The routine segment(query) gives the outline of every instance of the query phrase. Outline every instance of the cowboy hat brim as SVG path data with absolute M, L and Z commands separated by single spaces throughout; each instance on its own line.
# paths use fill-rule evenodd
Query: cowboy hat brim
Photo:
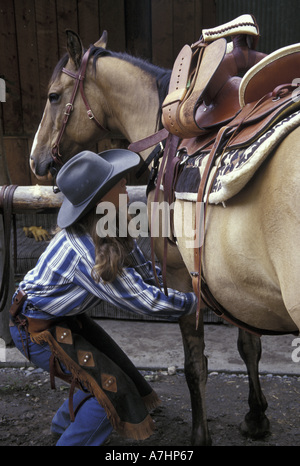
M 110 164 L 110 170 L 106 177 L 89 196 L 84 198 L 80 203 L 74 204 L 65 196 L 58 214 L 57 223 L 60 228 L 65 228 L 71 225 L 77 221 L 93 207 L 109 190 L 113 188 L 116 183 L 125 176 L 130 171 L 138 165 L 140 161 L 140 157 L 135 153 L 125 149 L 111 149 L 98 154 L 87 152 L 78 154 L 67 162 L 60 171 L 57 178 L 57 184 L 59 189 L 64 193 L 62 179 L 62 177 L 70 176 L 72 180 L 72 162 L 74 163 L 78 162 L 81 156 L 84 164 L 84 154 L 87 154 L 86 158 L 90 154 L 96 155 L 100 157 Z M 97 160 L 95 159 L 93 164 L 91 164 L 91 169 L 100 173 L 101 165 L 97 166 Z

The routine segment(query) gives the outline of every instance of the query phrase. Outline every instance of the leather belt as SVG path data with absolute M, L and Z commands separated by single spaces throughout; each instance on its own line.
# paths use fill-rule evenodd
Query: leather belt
M 26 328 L 29 333 L 35 333 L 44 331 L 57 324 L 63 318 L 49 319 L 44 319 L 32 318 L 22 315 L 22 317 L 18 319 L 18 316 L 20 316 L 23 306 L 24 302 L 27 300 L 27 296 L 25 292 L 21 290 L 19 290 L 14 299 L 11 307 L 9 311 L 11 317 L 10 326 L 14 326 L 14 324 L 26 321 Z

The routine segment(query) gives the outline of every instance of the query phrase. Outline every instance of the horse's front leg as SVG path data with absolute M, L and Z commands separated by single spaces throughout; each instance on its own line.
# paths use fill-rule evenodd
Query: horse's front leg
M 204 329 L 202 316 L 200 317 L 198 329 L 196 331 L 196 324 L 195 315 L 182 317 L 179 322 L 183 340 L 185 359 L 185 374 L 190 393 L 192 412 L 192 437 L 191 439 L 192 445 L 199 446 L 211 445 L 211 439 L 208 428 L 206 413 L 205 392 L 207 377 L 207 360 L 204 354 Z
M 241 431 L 243 434 L 255 439 L 263 437 L 269 432 L 269 421 L 265 414 L 265 412 L 268 406 L 266 399 L 262 391 L 259 378 L 259 372 L 258 367 L 261 356 L 261 338 L 243 330 L 239 329 L 238 344 L 238 349 L 241 356 L 246 365 L 249 382 L 249 394 L 248 401 L 250 409 L 241 425 Z

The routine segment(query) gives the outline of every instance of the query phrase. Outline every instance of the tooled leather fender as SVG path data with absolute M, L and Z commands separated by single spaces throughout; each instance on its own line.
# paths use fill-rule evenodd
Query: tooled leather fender
M 198 100 L 201 96 L 221 63 L 224 57 L 226 50 L 226 39 L 219 39 L 208 45 L 204 43 L 200 42 L 194 47 L 194 51 L 189 45 L 185 45 L 175 60 L 169 86 L 169 92 L 162 105 L 162 121 L 165 128 L 171 133 L 183 138 L 187 138 L 197 136 L 201 131 L 195 122 L 194 117 L 194 109 Z

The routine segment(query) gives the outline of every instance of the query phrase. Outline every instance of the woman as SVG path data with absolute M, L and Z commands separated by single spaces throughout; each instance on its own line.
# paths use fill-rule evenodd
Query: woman
M 157 287 L 151 263 L 146 260 L 134 241 L 130 237 L 98 236 L 96 208 L 102 202 L 110 202 L 117 212 L 120 194 L 126 194 L 126 173 L 138 165 L 139 156 L 129 151 L 116 149 L 104 152 L 99 155 L 89 151 L 79 153 L 64 165 L 57 176 L 57 184 L 64 196 L 57 222 L 60 230 L 52 240 L 34 268 L 26 274 L 15 295 L 11 310 L 12 319 L 11 334 L 16 346 L 36 365 L 48 371 L 69 380 L 72 388 L 79 387 L 74 396 L 71 390 L 69 404 L 65 402 L 55 415 L 52 424 L 52 432 L 60 436 L 57 445 L 102 445 L 114 427 L 122 435 L 140 439 L 148 437 L 153 432 L 153 424 L 147 409 L 157 405 L 159 401 L 156 395 L 120 348 L 86 313 L 102 300 L 132 312 L 159 316 L 171 320 L 177 320 L 181 316 L 195 312 L 196 298 L 193 293 L 183 293 L 169 289 L 167 296 Z M 160 269 L 155 272 L 160 277 Z M 77 414 L 73 416 L 73 406 Z

